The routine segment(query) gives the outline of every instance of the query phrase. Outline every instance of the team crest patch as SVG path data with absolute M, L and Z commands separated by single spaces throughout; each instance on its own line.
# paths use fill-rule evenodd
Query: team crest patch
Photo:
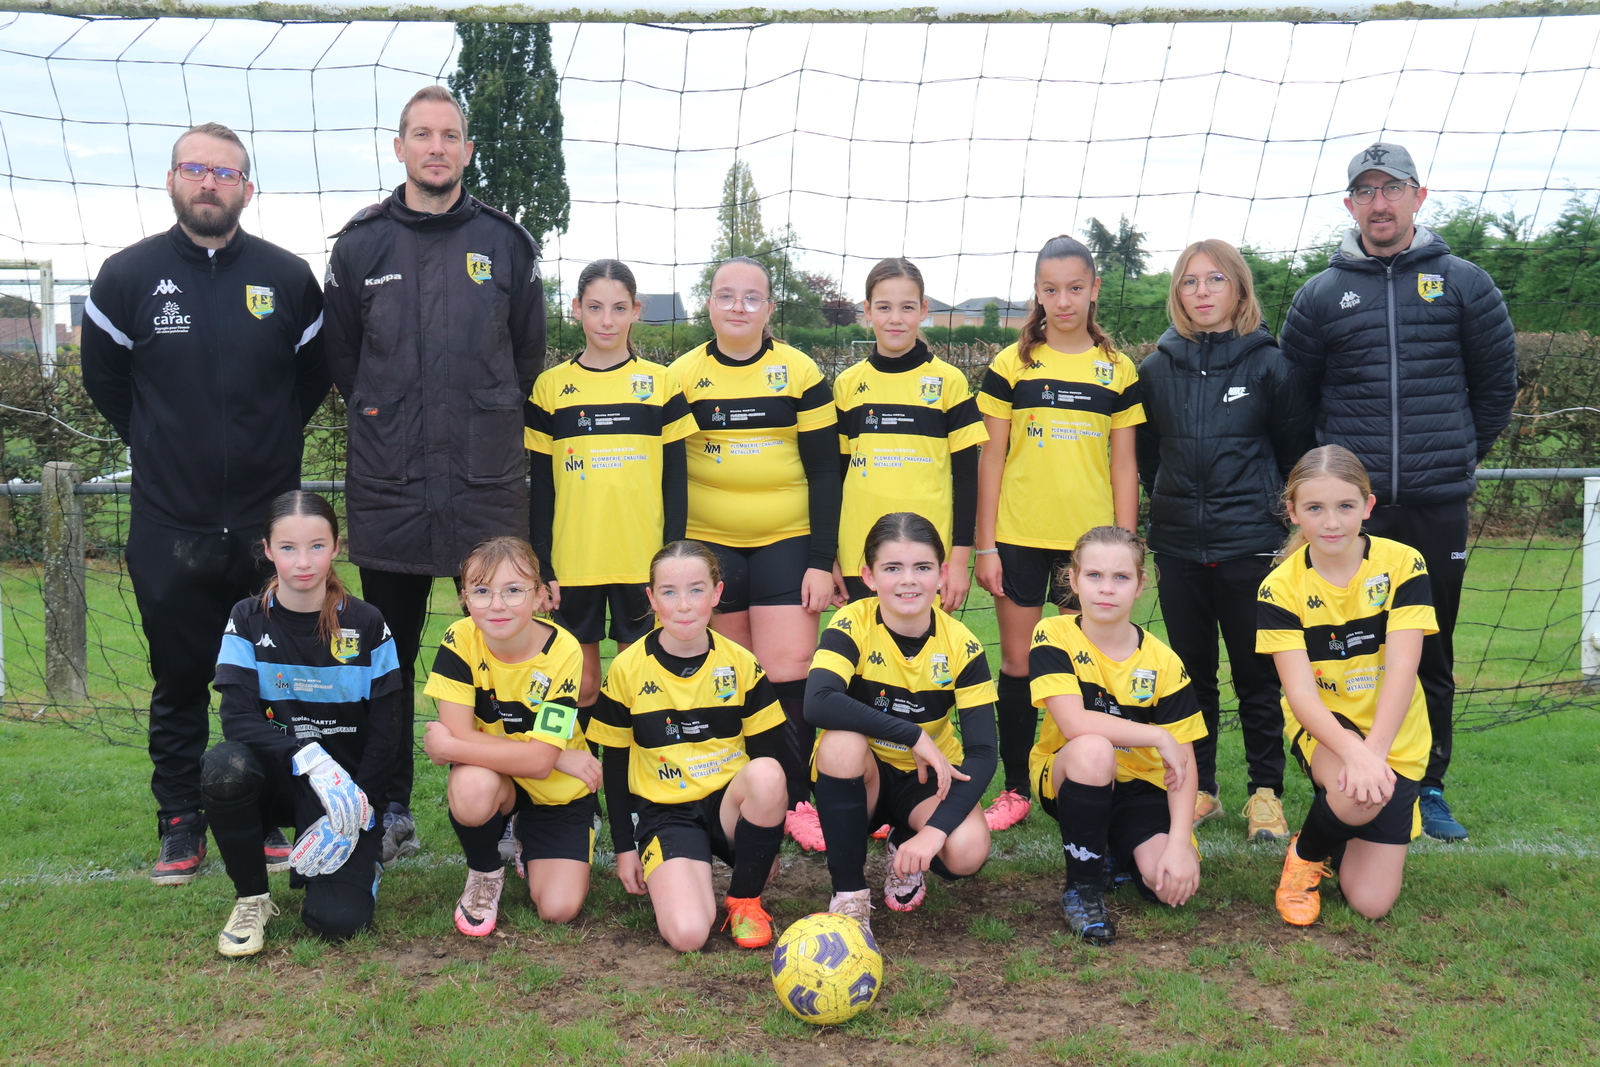
M 1388 574 L 1384 573 L 1367 579 L 1364 584 L 1367 605 L 1372 608 L 1382 608 L 1386 603 L 1390 589 L 1390 579 Z
M 932 404 L 938 402 L 942 396 L 943 377 L 939 376 L 922 376 L 920 387 L 920 399 L 926 404 Z
M 551 683 L 551 679 L 541 672 L 535 670 L 530 673 L 525 703 L 530 707 L 534 707 L 547 699 Z
M 1114 368 L 1110 362 L 1101 360 L 1094 360 L 1094 372 L 1096 382 L 1103 386 L 1111 386 L 1114 375 Z
M 360 633 L 359 629 L 343 628 L 330 640 L 330 653 L 334 658 L 343 662 L 354 658 L 360 654 Z
M 247 308 L 251 314 L 259 320 L 271 315 L 275 309 L 274 304 L 274 288 L 266 286 L 245 285 L 245 291 Z
M 719 666 L 713 670 L 712 679 L 714 697 L 722 701 L 727 701 L 734 695 L 737 687 L 735 669 L 730 666 Z
M 492 260 L 487 256 L 477 253 L 468 252 L 466 256 L 466 265 L 468 277 L 475 283 L 480 284 L 492 280 Z
M 632 395 L 641 402 L 647 400 L 654 394 L 654 376 L 649 374 L 637 374 L 630 377 Z
M 1419 273 L 1417 277 L 1417 287 L 1419 296 L 1425 301 L 1431 303 L 1444 294 L 1444 279 L 1442 275 Z
M 952 678 L 947 655 L 937 653 L 932 656 L 931 665 L 931 677 L 934 685 L 945 686 L 952 684 Z
M 788 388 L 788 369 L 786 364 L 776 364 L 765 367 L 765 382 L 768 388 L 776 392 L 781 392 Z
M 1152 669 L 1140 669 L 1132 670 L 1130 682 L 1130 697 L 1136 701 L 1149 701 L 1155 697 L 1158 672 Z

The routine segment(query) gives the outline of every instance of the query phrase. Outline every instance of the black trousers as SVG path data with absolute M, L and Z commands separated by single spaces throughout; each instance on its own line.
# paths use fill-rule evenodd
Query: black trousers
M 402 679 L 400 741 L 396 749 L 396 765 L 390 781 L 389 806 L 409 809 L 414 780 L 415 740 L 415 680 L 422 636 L 427 620 L 429 603 L 435 578 L 428 575 L 405 574 L 361 567 L 362 597 L 380 612 L 389 628 L 396 647 Z
M 266 829 L 292 826 L 299 835 L 326 813 L 306 778 L 295 778 L 284 760 L 237 742 L 223 741 L 204 755 L 202 782 L 210 828 L 238 897 L 253 896 L 268 892 L 268 877 L 262 843 Z M 369 925 L 375 911 L 383 833 L 380 821 L 373 829 L 361 831 L 354 851 L 337 872 L 307 878 L 291 872 L 290 886 L 306 888 L 301 918 L 314 933 L 331 940 L 345 940 Z
M 1159 576 L 1157 587 L 1169 644 L 1188 670 L 1208 729 L 1207 737 L 1193 742 L 1200 790 L 1217 794 L 1216 752 L 1220 717 L 1217 636 L 1219 628 L 1228 653 L 1244 741 L 1250 793 L 1264 787 L 1282 794 L 1285 763 L 1280 683 L 1271 656 L 1256 653 L 1256 593 L 1273 566 L 1272 557 L 1253 555 L 1206 565 L 1159 552 L 1154 556 Z
M 1364 525 L 1365 532 L 1398 541 L 1418 550 L 1426 561 L 1439 632 L 1424 638 L 1419 670 L 1432 734 L 1432 747 L 1422 786 L 1442 787 L 1452 754 L 1454 681 L 1453 632 L 1459 612 L 1466 568 L 1466 550 L 1469 530 L 1467 500 L 1431 505 L 1389 505 L 1377 507 Z
M 126 561 L 148 647 L 153 684 L 150 703 L 148 738 L 153 770 L 151 784 L 162 827 L 172 818 L 201 811 L 201 758 L 209 742 L 210 691 L 224 626 L 234 603 L 261 590 L 273 570 L 257 550 L 263 534 L 259 527 L 207 534 L 176 530 L 150 522 L 135 512 L 130 521 Z

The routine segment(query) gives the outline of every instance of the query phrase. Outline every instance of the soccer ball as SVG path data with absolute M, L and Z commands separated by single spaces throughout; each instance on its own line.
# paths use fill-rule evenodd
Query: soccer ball
M 797 1018 L 816 1025 L 840 1024 L 870 1007 L 882 986 L 882 957 L 871 933 L 855 920 L 837 913 L 814 913 L 790 925 L 779 939 L 773 955 L 772 978 L 774 988 L 785 1007 Z

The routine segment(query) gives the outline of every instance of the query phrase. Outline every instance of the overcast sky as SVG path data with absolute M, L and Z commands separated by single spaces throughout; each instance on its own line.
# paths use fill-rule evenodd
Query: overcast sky
M 1463 198 L 1549 222 L 1572 193 L 1600 191 L 1600 16 L 1333 25 L 793 25 L 696 29 L 594 24 L 554 26 L 573 207 L 568 233 L 546 240 L 546 275 L 572 277 L 589 259 L 614 255 L 634 264 L 645 292 L 689 291 L 710 248 L 723 175 L 736 157 L 752 165 L 768 227 L 793 225 L 806 267 L 840 276 L 856 298 L 867 268 L 881 256 L 905 254 L 922 264 L 932 296 L 952 302 L 978 296 L 1027 298 L 1033 253 L 1048 237 L 1127 213 L 1146 234 L 1158 270 L 1189 240 L 1215 236 L 1273 251 L 1303 248 L 1340 228 L 1347 159 L 1379 137 L 1408 145 L 1436 199 Z M 192 122 L 221 121 L 239 130 L 253 151 L 258 192 L 245 226 L 323 266 L 330 234 L 352 213 L 404 179 L 390 147 L 401 104 L 415 89 L 452 71 L 456 44 L 450 24 L 281 24 L 223 20 L 93 20 L 4 13 L 0 26 L 0 257 L 53 258 L 58 277 L 90 277 L 106 254 L 173 223 L 163 183 L 173 137 Z

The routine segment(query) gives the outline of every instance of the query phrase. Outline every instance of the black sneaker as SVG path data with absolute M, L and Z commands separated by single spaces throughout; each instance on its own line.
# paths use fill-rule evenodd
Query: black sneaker
M 164 820 L 161 825 L 160 849 L 158 859 L 152 870 L 151 879 L 154 885 L 171 886 L 188 884 L 197 875 L 206 852 L 205 827 L 202 818 L 197 812 Z
M 285 836 L 279 828 L 273 828 L 264 837 L 263 847 L 268 873 L 278 873 L 289 870 L 291 847 Z
M 413 818 L 408 809 L 392 807 L 383 817 L 384 834 L 382 844 L 381 862 L 386 868 L 396 860 L 420 851 L 420 841 L 417 835 Z
M 1060 898 L 1064 917 L 1073 934 L 1087 942 L 1098 945 L 1110 945 L 1115 937 L 1115 927 L 1105 911 L 1104 890 L 1099 886 L 1082 885 L 1068 888 Z

